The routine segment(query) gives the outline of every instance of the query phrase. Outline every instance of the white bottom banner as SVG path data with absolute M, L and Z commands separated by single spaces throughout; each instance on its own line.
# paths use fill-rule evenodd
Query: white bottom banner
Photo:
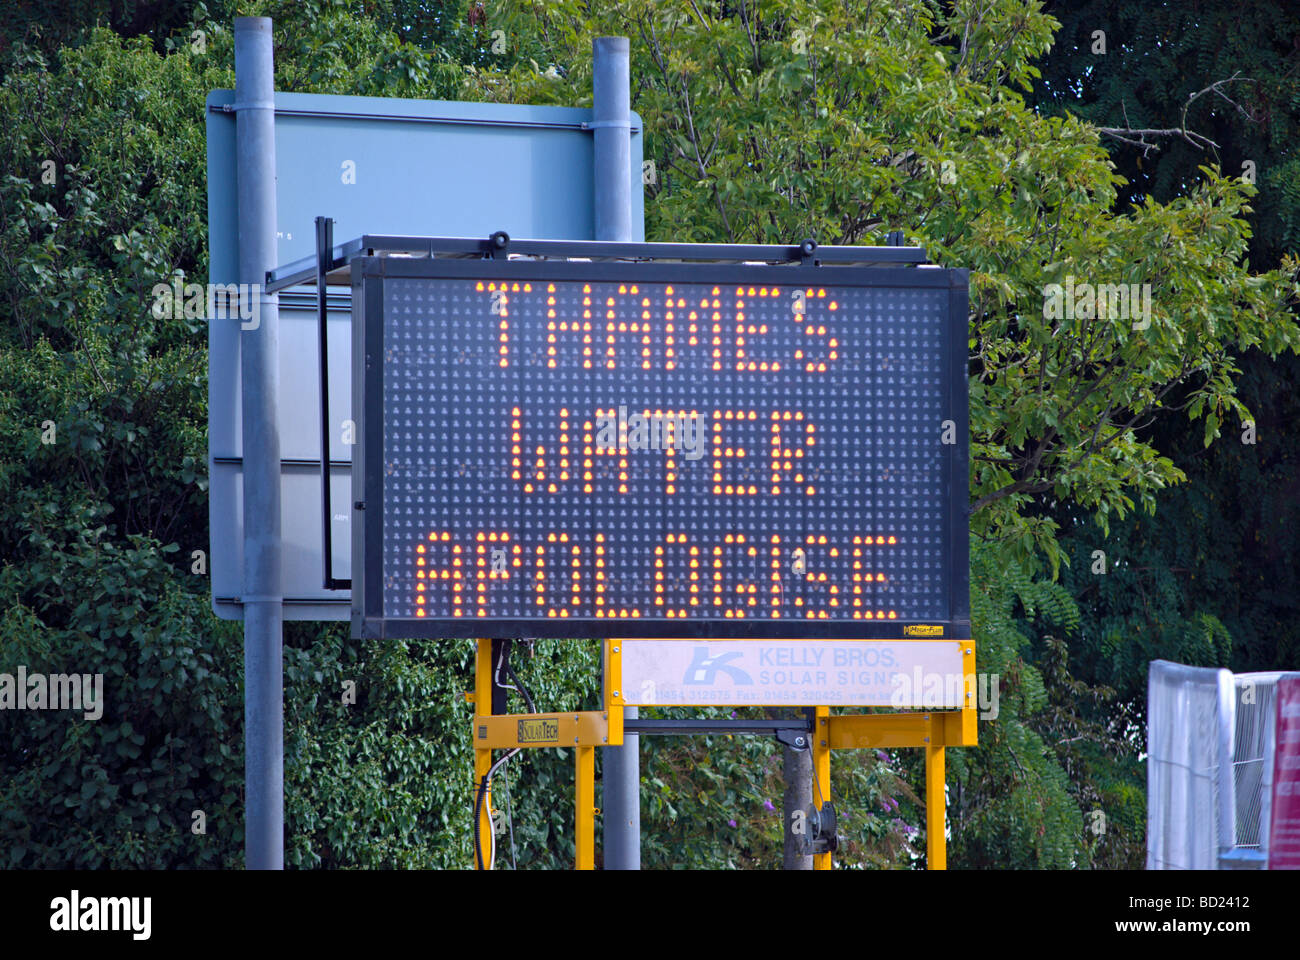
M 630 639 L 621 641 L 623 702 L 627 705 L 702 705 L 735 706 L 751 704 L 799 706 L 832 705 L 956 708 L 975 703 L 975 675 L 963 673 L 963 653 L 970 641 L 852 640 L 685 640 Z

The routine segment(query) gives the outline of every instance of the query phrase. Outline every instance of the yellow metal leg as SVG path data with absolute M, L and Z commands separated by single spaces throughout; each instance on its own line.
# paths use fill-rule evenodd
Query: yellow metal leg
M 812 745 L 812 759 L 814 775 L 813 801 L 816 808 L 820 809 L 824 802 L 831 802 L 831 755 L 829 725 L 829 707 L 815 707 L 814 726 Z M 832 853 L 814 854 L 813 870 L 832 870 Z
M 492 840 L 491 792 L 489 789 L 479 813 L 479 830 L 480 854 L 475 859 L 475 869 L 490 869 L 492 857 Z M 480 786 L 492 763 L 491 750 L 476 750 L 474 767 L 475 773 L 472 799 L 476 801 Z
M 945 758 L 943 746 L 926 745 L 926 801 L 927 857 L 928 869 L 946 870 L 945 803 Z
M 593 747 L 575 747 L 575 837 L 576 855 L 575 870 L 593 870 L 595 835 L 594 827 L 595 805 L 594 780 L 594 762 L 595 756 Z
M 491 693 L 492 676 L 491 639 L 479 639 L 477 643 L 475 679 L 475 699 L 476 713 L 490 713 L 492 700 Z M 491 797 L 490 790 L 483 803 L 479 817 L 479 832 L 481 857 L 475 856 L 476 869 L 482 863 L 484 868 L 491 867 L 492 832 Z M 475 749 L 474 767 L 475 773 L 471 803 L 477 798 L 479 788 L 492 763 L 492 749 Z M 477 731 L 472 731 L 472 735 L 477 743 Z

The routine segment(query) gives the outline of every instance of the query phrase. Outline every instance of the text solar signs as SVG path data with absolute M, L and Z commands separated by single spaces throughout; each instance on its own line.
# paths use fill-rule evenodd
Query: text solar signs
M 354 524 L 354 624 L 364 636 L 612 636 L 967 637 L 967 271 L 913 268 L 360 258 L 354 261 L 355 411 L 362 410 L 354 490 L 365 492 Z

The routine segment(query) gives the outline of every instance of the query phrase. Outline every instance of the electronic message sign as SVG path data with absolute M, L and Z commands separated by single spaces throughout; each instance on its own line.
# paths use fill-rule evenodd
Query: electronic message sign
M 354 412 L 361 411 L 353 491 L 365 492 L 354 513 L 354 630 L 365 636 L 532 636 L 948 638 L 969 636 L 967 552 L 967 271 L 901 267 L 433 259 L 359 257 L 354 260 Z

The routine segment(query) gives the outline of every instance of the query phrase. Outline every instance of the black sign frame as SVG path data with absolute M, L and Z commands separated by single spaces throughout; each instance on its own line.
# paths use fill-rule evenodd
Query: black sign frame
M 374 256 L 364 247 L 350 257 L 353 312 L 353 415 L 357 429 L 353 463 L 353 530 L 352 636 L 364 638 L 522 637 L 773 638 L 898 639 L 906 637 L 969 638 L 969 437 L 967 359 L 969 320 L 969 270 L 922 266 L 877 266 L 818 263 L 811 258 L 787 265 L 773 263 L 539 259 Z M 945 618 L 923 620 L 721 619 L 597 618 L 391 617 L 384 615 L 383 512 L 384 284 L 389 278 L 493 280 L 528 282 L 565 281 L 655 283 L 765 284 L 947 289 L 941 351 L 943 412 L 952 423 L 956 442 L 944 445 L 944 567 L 948 586 Z M 862 262 L 872 263 L 872 251 L 903 252 L 898 248 L 863 248 Z M 575 257 L 589 257 L 593 244 L 573 244 Z M 566 244 L 547 242 L 548 254 L 561 256 Z M 738 260 L 755 249 L 736 247 Z M 674 253 L 689 245 L 673 244 Z M 707 245 L 712 253 L 726 247 Z M 655 245 L 639 244 L 638 251 Z

